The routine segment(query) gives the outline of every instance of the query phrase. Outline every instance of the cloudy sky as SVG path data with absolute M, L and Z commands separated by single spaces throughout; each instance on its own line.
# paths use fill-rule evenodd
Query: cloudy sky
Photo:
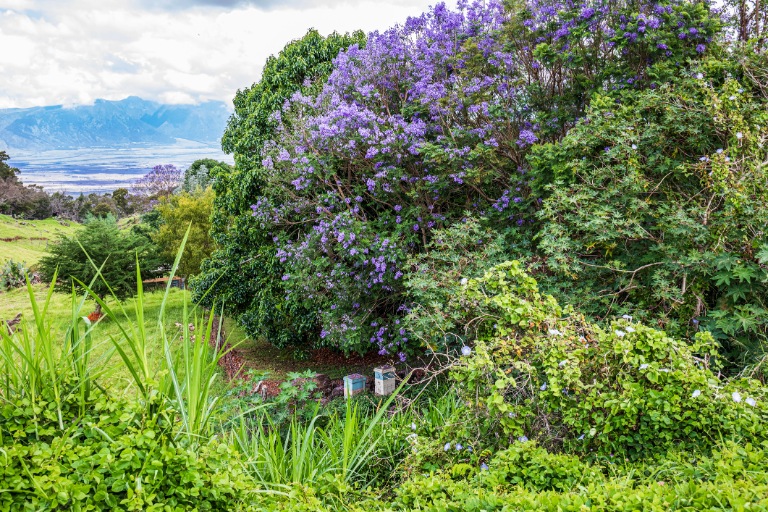
M 436 0 L 81 0 L 0 0 L 0 108 L 62 104 L 67 105 L 88 104 L 97 98 L 116 100 L 132 95 L 166 103 L 195 103 L 208 100 L 221 100 L 229 103 L 237 89 L 246 87 L 257 80 L 267 56 L 278 52 L 288 42 L 304 35 L 309 28 L 315 28 L 325 35 L 333 31 L 383 30 L 423 11 Z

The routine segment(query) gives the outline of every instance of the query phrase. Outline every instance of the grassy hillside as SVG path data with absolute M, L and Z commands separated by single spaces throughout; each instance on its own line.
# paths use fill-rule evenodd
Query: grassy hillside
M 103 318 L 96 326 L 93 337 L 94 341 L 92 360 L 102 362 L 97 366 L 115 368 L 107 373 L 120 390 L 127 386 L 119 384 L 130 382 L 129 375 L 113 354 L 110 338 L 120 339 L 120 328 L 117 323 L 108 318 Z M 157 320 L 163 298 L 164 290 L 145 293 L 144 298 L 144 325 L 149 339 L 154 342 L 147 349 L 151 360 L 159 366 L 163 357 L 161 341 Z M 69 294 L 53 293 L 46 316 L 54 339 L 59 339 L 63 345 L 67 329 L 72 321 L 72 299 Z M 24 287 L 0 294 L 0 320 L 10 320 L 20 313 L 27 322 L 34 322 L 34 316 L 28 290 Z M 188 292 L 177 289 L 171 289 L 166 306 L 166 331 L 172 339 L 179 339 L 181 329 L 176 325 L 183 317 L 183 307 L 185 294 L 189 300 Z M 121 303 L 127 316 L 120 315 L 123 328 L 137 325 L 133 299 Z M 32 286 L 39 309 L 43 307 L 48 289 L 47 285 Z M 87 301 L 77 316 L 84 316 L 94 310 L 96 305 L 94 301 Z M 111 308 L 119 311 L 121 306 L 113 301 L 107 301 Z
M 58 238 L 59 235 L 72 235 L 80 225 L 69 221 L 59 221 L 55 219 L 37 220 L 23 220 L 0 214 L 0 264 L 10 260 L 25 262 L 28 266 L 36 263 L 45 255 L 48 244 Z

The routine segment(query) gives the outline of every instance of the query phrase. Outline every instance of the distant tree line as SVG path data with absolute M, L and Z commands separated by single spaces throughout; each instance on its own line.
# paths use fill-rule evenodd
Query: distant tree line
M 205 190 L 210 184 L 210 172 L 218 168 L 229 167 L 226 163 L 210 159 L 201 159 L 196 161 L 184 172 L 171 164 L 158 165 L 144 176 L 136 181 L 130 189 L 122 187 L 108 193 L 99 194 L 94 193 L 72 196 L 62 192 L 49 193 L 37 185 L 25 185 L 20 178 L 20 169 L 10 166 L 7 162 L 10 158 L 6 151 L 0 151 L 0 213 L 26 219 L 44 219 L 52 217 L 80 222 L 90 217 L 105 218 L 109 216 L 120 218 L 138 214 L 145 214 L 151 211 L 161 202 L 177 192 L 193 193 L 197 190 Z
M 0 151 L 0 213 L 10 215 L 20 216 L 33 219 L 46 218 L 50 216 L 51 206 L 50 197 L 38 186 L 24 186 L 18 176 L 20 172 L 18 168 L 12 167 L 6 162 L 11 157 L 4 151 Z

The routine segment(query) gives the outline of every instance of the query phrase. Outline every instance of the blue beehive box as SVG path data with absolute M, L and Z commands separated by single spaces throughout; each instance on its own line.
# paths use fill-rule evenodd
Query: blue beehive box
M 359 394 L 365 391 L 366 384 L 367 380 L 365 376 L 358 374 L 354 374 L 343 377 L 344 387 L 344 396 L 348 398 L 349 397 Z
M 385 366 L 374 368 L 374 377 L 375 375 L 374 388 L 375 394 L 380 395 L 388 395 L 394 392 L 396 380 L 395 367 L 387 365 Z

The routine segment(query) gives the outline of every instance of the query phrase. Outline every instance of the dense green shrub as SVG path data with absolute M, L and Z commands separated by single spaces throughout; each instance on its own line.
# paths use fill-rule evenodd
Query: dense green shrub
M 768 240 L 766 232 L 768 193 L 764 185 L 768 177 L 768 96 L 764 95 L 768 80 L 759 70 L 768 69 L 768 55 L 749 51 L 711 57 L 689 67 L 686 73 L 650 89 L 623 94 L 595 96 L 584 119 L 559 142 L 536 147 L 531 158 L 534 190 L 545 197 L 540 213 L 539 249 L 546 257 L 547 270 L 555 274 L 543 278 L 543 284 L 580 310 L 594 317 L 625 313 L 654 322 L 673 334 L 688 337 L 701 330 L 711 331 L 733 364 L 739 367 L 764 353 L 768 324 Z
M 462 288 L 462 281 L 468 278 L 482 277 L 486 269 L 505 260 L 507 244 L 503 236 L 486 222 L 469 217 L 445 229 L 435 231 L 432 241 L 426 245 L 425 252 L 413 255 L 406 264 L 407 271 L 404 281 L 411 307 L 408 315 L 403 323 L 412 337 L 435 352 L 443 352 L 460 347 L 462 343 L 465 317 L 463 309 L 456 307 L 455 300 Z
M 525 450 L 529 458 L 520 466 L 511 467 L 502 461 L 508 455 L 489 461 L 487 470 L 481 470 L 465 478 L 456 478 L 450 470 L 414 478 L 397 489 L 395 500 L 389 504 L 368 500 L 349 509 L 354 511 L 373 510 L 387 511 L 402 510 L 448 511 L 510 511 L 525 510 L 570 511 L 593 510 L 597 511 L 640 510 L 663 512 L 671 510 L 762 510 L 768 507 L 768 479 L 762 467 L 766 459 L 767 445 L 741 447 L 727 443 L 711 455 L 692 459 L 690 454 L 672 453 L 662 472 L 652 465 L 612 469 L 614 478 L 595 476 L 602 469 L 598 467 L 585 468 L 578 460 L 563 458 L 553 460 L 552 456 L 539 449 Z M 535 481 L 546 482 L 548 474 L 571 473 L 571 488 L 556 490 L 530 483 Z M 517 482 L 498 485 L 509 475 L 510 468 L 513 474 L 527 474 Z M 584 468 L 586 478 L 580 482 L 576 472 Z M 567 486 L 569 481 L 566 477 L 562 482 Z
M 162 261 L 156 247 L 152 245 L 149 239 L 141 235 L 121 230 L 114 217 L 109 216 L 105 218 L 92 218 L 72 237 L 62 237 L 48 249 L 49 254 L 42 258 L 39 265 L 42 279 L 48 282 L 53 282 L 55 276 L 57 288 L 65 293 L 71 291 L 73 287 L 83 291 L 83 284 L 90 285 L 100 299 L 113 294 L 118 298 L 123 299 L 135 293 L 137 289 L 137 267 L 144 278 L 156 275 Z
M 767 436 L 762 424 L 768 419 L 765 391 L 757 382 L 744 380 L 724 381 L 711 370 L 717 368 L 716 351 L 710 334 L 698 333 L 692 346 L 636 322 L 629 317 L 612 322 L 606 329 L 586 322 L 570 308 L 562 309 L 552 297 L 540 294 L 536 282 L 522 270 L 518 262 L 508 262 L 490 269 L 482 279 L 469 279 L 458 301 L 466 316 L 465 325 L 473 325 L 474 351 L 457 362 L 452 375 L 463 385 L 463 394 L 477 414 L 485 418 L 484 431 L 503 433 L 509 441 L 539 439 L 543 445 L 593 456 L 643 458 L 675 446 L 706 447 L 721 437 L 759 441 Z

